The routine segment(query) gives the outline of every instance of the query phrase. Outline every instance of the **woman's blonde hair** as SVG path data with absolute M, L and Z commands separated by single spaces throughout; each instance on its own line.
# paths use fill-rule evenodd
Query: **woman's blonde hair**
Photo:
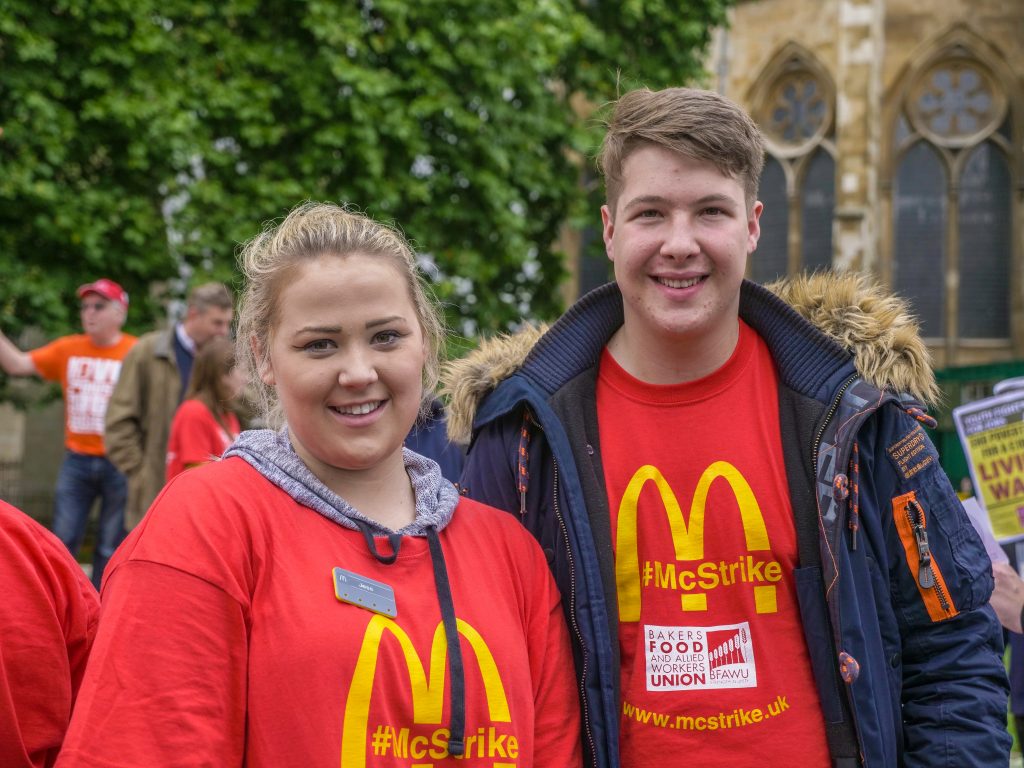
M 244 289 L 238 309 L 237 357 L 251 375 L 257 407 L 272 429 L 284 423 L 275 389 L 263 382 L 259 374 L 267 364 L 272 332 L 279 311 L 278 298 L 289 277 L 304 263 L 325 255 L 343 258 L 353 254 L 390 259 L 403 279 L 410 296 L 424 339 L 426 358 L 423 373 L 423 410 L 429 406 L 439 375 L 439 355 L 444 341 L 444 328 L 439 309 L 417 265 L 413 250 L 401 233 L 364 215 L 334 204 L 307 202 L 295 207 L 279 224 L 271 224 L 242 247 L 239 261 L 244 280 Z

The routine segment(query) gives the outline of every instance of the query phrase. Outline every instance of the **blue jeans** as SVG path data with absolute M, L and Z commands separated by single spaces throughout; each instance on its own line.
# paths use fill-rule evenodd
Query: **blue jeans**
M 127 480 L 106 457 L 82 454 L 67 450 L 60 469 L 56 489 L 53 531 L 73 555 L 77 555 L 83 541 L 92 505 L 98 497 L 101 501 L 93 564 L 92 583 L 99 589 L 104 568 L 125 535 L 124 516 L 127 498 Z

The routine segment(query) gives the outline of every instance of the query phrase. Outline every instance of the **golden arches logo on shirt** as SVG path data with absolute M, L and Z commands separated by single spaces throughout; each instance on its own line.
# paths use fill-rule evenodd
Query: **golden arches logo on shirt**
M 344 713 L 341 755 L 341 767 L 346 768 L 364 768 L 366 761 L 368 720 L 377 671 L 378 654 L 385 632 L 389 632 L 397 641 L 404 657 L 412 697 L 413 723 L 417 725 L 438 725 L 442 719 L 447 661 L 447 645 L 443 624 L 438 624 L 433 637 L 429 662 L 429 676 L 409 636 L 393 619 L 375 614 L 367 626 L 356 663 Z M 477 630 L 461 619 L 457 619 L 457 632 L 469 642 L 475 654 L 485 693 L 491 723 L 510 723 L 511 716 L 505 689 L 493 654 Z M 376 755 L 438 759 L 447 755 L 447 729 L 438 729 L 430 736 L 409 736 L 409 728 L 379 726 L 374 733 L 372 749 Z M 496 734 L 495 729 L 480 728 L 477 732 L 466 732 L 466 757 L 478 752 L 518 750 L 514 737 Z
M 755 559 L 749 552 L 770 551 L 770 543 L 761 509 L 750 485 L 735 466 L 725 461 L 716 461 L 706 468 L 700 477 L 693 494 L 688 518 L 684 519 L 678 498 L 670 485 L 658 468 L 652 465 L 641 466 L 630 479 L 619 505 L 616 534 L 616 573 L 620 621 L 639 621 L 641 610 L 641 587 L 651 585 L 680 591 L 681 609 L 686 612 L 707 610 L 708 592 L 720 587 L 747 584 L 752 585 L 756 613 L 776 613 L 777 607 L 775 583 L 782 580 L 781 566 L 778 562 Z M 719 479 L 727 483 L 737 503 L 744 533 L 747 553 L 731 561 L 704 561 L 704 535 L 708 495 L 713 484 Z M 661 499 L 673 542 L 676 563 L 646 561 L 641 569 L 638 556 L 637 529 L 638 507 L 641 495 L 649 484 L 653 484 Z M 699 563 L 694 567 L 688 568 L 677 563 Z

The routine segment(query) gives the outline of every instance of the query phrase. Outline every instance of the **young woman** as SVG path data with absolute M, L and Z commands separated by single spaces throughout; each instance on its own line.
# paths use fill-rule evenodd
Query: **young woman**
M 441 330 L 405 239 L 387 227 L 332 205 L 306 204 L 246 245 L 242 259 L 247 284 L 240 311 L 238 349 L 255 375 L 265 417 L 281 429 L 244 432 L 222 460 L 182 474 L 168 485 L 111 563 L 103 594 L 103 616 L 60 765 L 345 766 L 575 766 L 581 759 L 573 664 L 558 594 L 541 551 L 514 517 L 460 497 L 434 464 L 401 446 L 436 380 Z
M 216 337 L 209 341 L 197 352 L 185 398 L 175 413 L 169 437 L 167 459 L 167 477 L 168 481 L 186 469 L 203 464 L 220 457 L 241 432 L 238 417 L 231 408 L 231 404 L 243 391 L 245 384 L 244 371 L 236 363 L 234 344 L 228 339 Z

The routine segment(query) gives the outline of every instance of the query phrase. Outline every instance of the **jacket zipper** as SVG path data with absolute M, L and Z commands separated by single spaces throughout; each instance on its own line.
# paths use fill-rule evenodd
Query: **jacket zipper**
M 815 481 L 817 483 L 818 463 L 821 441 L 828 426 L 838 410 L 843 397 L 851 385 L 859 378 L 859 374 L 853 373 L 842 384 L 833 399 L 828 411 L 819 428 L 812 445 L 812 465 Z M 859 730 L 856 715 L 856 710 L 850 686 L 844 687 L 855 738 L 857 739 L 857 747 L 860 765 L 864 765 L 865 761 L 863 751 L 860 745 Z M 833 637 L 836 642 L 835 652 L 841 651 L 837 628 L 833 626 Z M 840 607 L 837 600 L 835 604 L 836 621 L 841 625 L 840 612 Z M 839 574 L 837 568 L 835 577 L 838 581 Z M 828 591 L 826 587 L 826 602 Z
M 559 506 L 559 476 L 557 462 L 552 459 L 553 469 L 553 505 L 555 514 L 560 526 L 569 563 L 570 587 L 569 604 L 572 629 L 581 650 L 582 668 L 579 683 L 579 690 L 582 708 L 584 730 L 590 747 L 590 751 L 593 767 L 597 768 L 596 748 L 590 722 L 590 707 L 587 699 L 585 682 L 587 677 L 588 663 L 588 656 L 576 615 L 576 587 L 575 568 L 567 530 L 564 519 Z
M 945 614 L 950 614 L 950 603 L 942 586 L 935 577 L 925 523 L 924 512 L 916 500 L 911 499 L 906 506 L 906 513 L 913 531 L 919 557 L 918 582 L 922 589 L 930 589 L 934 591 Z
M 812 448 L 812 464 L 813 470 L 817 475 L 817 466 L 821 440 L 828 425 L 838 409 L 841 400 L 847 389 L 859 378 L 859 374 L 852 374 L 841 386 L 831 404 L 830 408 L 819 429 L 815 437 Z

